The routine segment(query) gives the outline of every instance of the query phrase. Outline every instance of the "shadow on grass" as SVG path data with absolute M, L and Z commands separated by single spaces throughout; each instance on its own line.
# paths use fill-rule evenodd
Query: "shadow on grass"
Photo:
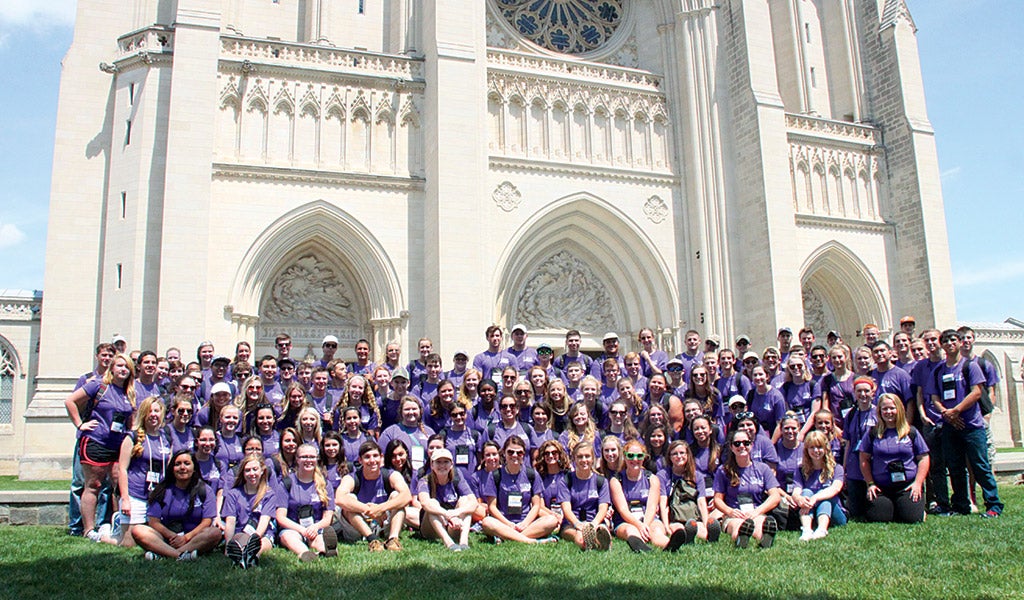
M 492 558 L 471 552 L 456 556 L 436 552 L 370 555 L 364 552 L 300 566 L 294 556 L 278 549 L 265 558 L 263 566 L 246 571 L 232 568 L 224 556 L 210 556 L 188 564 L 167 560 L 152 562 L 143 560 L 139 550 L 101 549 L 73 556 L 0 561 L 4 572 L 0 596 L 23 599 L 97 597 L 134 599 L 247 598 L 358 598 L 368 600 L 383 598 L 479 598 L 634 599 L 669 600 L 791 598 L 799 600 L 877 597 L 869 583 L 853 591 L 792 593 L 792 589 L 767 589 L 751 580 L 750 591 L 741 590 L 744 574 L 736 572 L 737 586 L 694 583 L 692 572 L 684 582 L 671 580 L 674 574 L 665 568 L 666 557 L 655 554 L 643 558 L 625 554 L 586 555 L 587 564 L 581 565 L 583 554 L 566 557 L 576 568 L 568 568 L 556 557 L 517 552 Z M 981 600 L 995 600 L 996 596 L 954 593 L 944 597 L 969 597 Z M 614 572 L 618 569 L 624 582 L 612 582 Z M 908 590 L 907 597 L 925 598 Z M 494 560 L 510 564 L 487 564 Z

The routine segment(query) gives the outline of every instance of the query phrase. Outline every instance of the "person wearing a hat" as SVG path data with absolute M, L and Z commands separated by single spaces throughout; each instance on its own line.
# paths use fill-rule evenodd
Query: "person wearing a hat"
M 840 333 L 836 330 L 830 330 L 827 334 L 826 338 L 827 344 L 830 347 L 842 343 L 842 337 Z
M 296 381 L 297 362 L 291 358 L 285 358 L 280 360 L 278 364 L 279 370 L 278 381 L 278 385 L 284 390 L 288 388 L 290 384 Z
M 449 551 L 457 552 L 469 549 L 469 534 L 472 523 L 472 515 L 478 503 L 468 481 L 461 477 L 458 470 L 454 468 L 453 456 L 448 449 L 442 448 L 433 451 L 430 458 L 430 470 L 427 476 L 418 479 L 416 490 L 421 508 L 421 519 L 420 534 L 427 539 L 440 539 Z
M 738 359 L 750 351 L 751 341 L 750 337 L 745 334 L 740 334 L 735 341 L 734 348 Z
M 703 353 L 700 349 L 701 343 L 701 335 L 695 330 L 691 329 L 686 332 L 684 336 L 684 340 L 685 350 L 675 357 L 683 362 L 684 369 L 684 378 L 688 381 L 690 372 L 694 365 L 702 363 L 703 357 Z
M 599 357 L 593 361 L 591 368 L 590 374 L 600 381 L 605 381 L 603 363 L 610 358 L 615 359 L 619 366 L 619 371 L 624 373 L 625 367 L 623 357 L 619 351 L 619 338 L 617 334 L 613 332 L 606 332 L 602 338 L 602 344 L 605 352 Z
M 525 325 L 520 323 L 513 326 L 511 333 L 512 346 L 506 349 L 512 364 L 522 375 L 526 373 L 538 363 L 537 352 L 533 349 L 526 346 L 526 342 L 528 334 Z
M 705 339 L 704 344 L 705 346 L 704 353 L 717 352 L 721 345 L 721 337 L 716 334 L 711 334 Z
M 467 370 L 468 360 L 468 353 L 464 350 L 457 350 L 453 357 L 453 368 L 445 373 L 444 378 L 452 382 L 455 386 L 456 390 L 460 389 Z
M 900 321 L 900 329 L 909 336 L 913 339 L 916 326 L 916 322 L 914 317 L 909 315 L 901 318 Z
M 399 409 L 402 399 L 409 393 L 410 383 L 408 372 L 402 367 L 398 367 L 392 372 L 389 386 L 391 390 L 383 390 L 384 394 L 380 401 L 381 423 L 381 431 L 399 422 Z
M 788 358 L 790 351 L 790 347 L 792 343 L 793 333 L 792 329 L 789 327 L 783 327 L 778 330 L 777 337 L 778 346 L 777 347 L 780 354 L 780 361 L 784 364 Z
M 321 366 L 327 369 L 329 364 L 334 358 L 339 345 L 339 339 L 333 335 L 328 335 L 323 338 L 321 348 L 322 346 L 322 354 L 320 359 L 314 363 L 317 366 Z
M 549 381 L 556 379 L 560 379 L 564 381 L 564 377 L 562 371 L 553 365 L 554 352 L 551 346 L 546 343 L 542 343 L 537 348 L 538 362 L 536 366 L 544 370 Z
M 116 353 L 120 353 L 122 354 L 127 352 L 127 341 L 125 337 L 119 334 L 115 334 L 112 339 L 111 344 L 114 346 Z
M 674 357 L 667 361 L 664 373 L 667 377 L 668 388 L 670 393 L 678 398 L 685 398 L 686 384 L 684 379 L 685 371 L 685 365 L 681 359 Z
M 209 375 L 204 377 L 199 389 L 199 394 L 205 404 L 210 401 L 211 390 L 215 384 L 223 382 L 229 386 L 233 397 L 237 392 L 237 386 L 228 378 L 227 373 L 230 362 L 228 357 L 221 355 L 215 355 L 210 362 Z

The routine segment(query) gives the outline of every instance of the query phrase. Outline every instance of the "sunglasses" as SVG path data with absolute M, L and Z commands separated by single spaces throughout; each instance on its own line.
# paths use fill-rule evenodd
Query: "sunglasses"
M 627 414 L 627 411 L 623 410 L 613 410 L 609 411 L 609 414 L 616 415 L 623 415 Z
M 500 406 L 501 409 L 512 409 L 516 408 L 517 405 L 515 404 L 502 403 Z
M 178 409 L 177 408 L 176 413 L 181 415 L 190 414 L 193 412 L 191 409 L 187 409 L 181 408 L 183 409 Z
M 735 419 L 739 421 L 746 420 L 754 418 L 754 413 L 751 411 L 743 411 L 735 415 Z
M 510 449 L 505 452 L 507 456 L 524 456 L 526 451 L 522 450 L 514 450 Z
M 529 390 L 517 390 L 516 392 L 515 390 L 515 395 L 520 396 L 527 396 L 533 393 Z
M 558 456 L 558 451 L 552 450 L 548 450 L 543 452 L 544 457 L 545 456 Z
M 643 460 L 647 456 L 643 453 L 625 453 L 624 455 L 627 460 Z
M 181 385 L 180 384 L 179 389 L 187 391 L 193 391 L 195 390 L 197 386 L 191 385 Z
M 750 447 L 753 443 L 749 441 L 732 441 L 732 446 L 737 448 L 742 447 Z
M 331 343 L 326 343 L 328 344 L 323 344 L 323 347 L 328 348 L 337 348 L 338 346 L 337 344 Z

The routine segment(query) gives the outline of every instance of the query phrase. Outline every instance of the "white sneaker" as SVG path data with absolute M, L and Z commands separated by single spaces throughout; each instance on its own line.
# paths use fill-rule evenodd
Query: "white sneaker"
M 153 552 L 149 551 L 145 552 L 144 557 L 147 560 L 154 561 L 162 559 L 163 557 Z
M 195 561 L 197 558 L 197 551 L 193 550 L 184 552 L 179 555 L 177 560 L 185 562 L 190 561 Z
M 92 530 L 86 533 L 86 537 L 90 540 L 94 542 L 101 542 L 101 537 L 99 531 L 95 530 Z
M 816 529 L 811 535 L 811 539 L 820 539 L 825 538 L 828 534 L 828 529 Z
M 799 538 L 800 541 L 808 541 L 814 539 L 814 532 L 810 529 L 802 529 L 802 532 Z
M 108 523 L 104 523 L 97 529 L 97 533 L 100 540 L 111 537 L 112 531 L 112 525 Z

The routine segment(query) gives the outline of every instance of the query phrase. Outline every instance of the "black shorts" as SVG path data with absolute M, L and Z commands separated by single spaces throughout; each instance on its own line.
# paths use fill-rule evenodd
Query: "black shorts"
M 87 437 L 81 437 L 78 449 L 79 457 L 81 463 L 97 467 L 104 467 L 116 464 L 119 458 L 119 450 L 110 449 Z

